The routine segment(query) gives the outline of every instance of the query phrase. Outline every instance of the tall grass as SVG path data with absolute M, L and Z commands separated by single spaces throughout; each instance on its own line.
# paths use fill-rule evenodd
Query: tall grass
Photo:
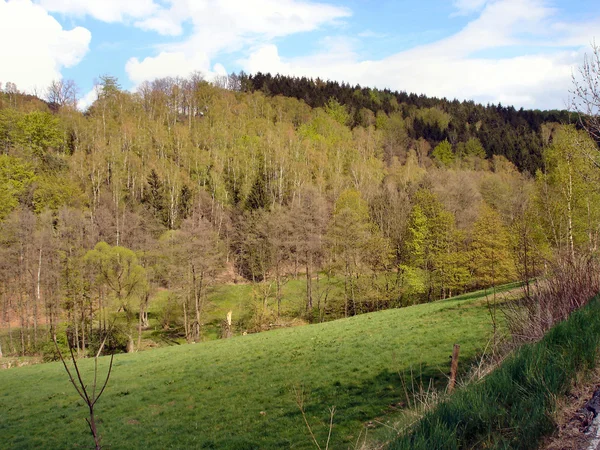
M 507 314 L 508 324 L 519 340 L 533 341 L 541 336 L 541 340 L 524 344 L 505 360 L 496 370 L 479 382 L 467 386 L 429 412 L 409 431 L 391 443 L 389 449 L 454 449 L 465 448 L 536 449 L 542 436 L 552 432 L 554 425 L 551 416 L 557 396 L 566 394 L 578 372 L 595 367 L 600 349 L 600 301 L 597 297 L 589 301 L 600 289 L 600 276 L 593 260 L 580 259 L 574 262 L 562 262 L 553 267 L 554 277 L 537 286 L 534 292 L 519 304 L 510 308 Z
M 573 259 L 569 258 L 561 258 L 551 264 L 549 268 L 549 276 L 533 284 L 528 289 L 524 289 L 524 294 L 521 300 L 517 302 L 505 302 L 502 307 L 511 336 L 516 343 L 531 342 L 538 341 L 555 324 L 566 319 L 571 313 L 584 305 L 600 291 L 600 265 L 597 260 L 587 256 L 580 256 Z

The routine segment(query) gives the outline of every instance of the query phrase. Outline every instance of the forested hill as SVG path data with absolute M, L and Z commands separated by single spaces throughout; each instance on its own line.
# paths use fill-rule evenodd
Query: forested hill
M 253 75 L 240 74 L 239 81 L 241 88 L 246 91 L 261 91 L 268 95 L 280 95 L 297 98 L 312 107 L 323 107 L 333 98 L 348 108 L 350 115 L 348 125 L 353 127 L 359 125 L 366 126 L 375 121 L 378 113 L 392 114 L 399 113 L 403 119 L 412 118 L 406 132 L 411 139 L 423 138 L 434 146 L 446 139 L 454 145 L 476 138 L 482 143 L 488 157 L 495 155 L 505 156 L 520 169 L 533 173 L 541 167 L 543 142 L 541 125 L 547 122 L 570 123 L 569 111 L 555 110 L 548 111 L 516 109 L 512 106 L 492 105 L 483 106 L 472 101 L 449 100 L 386 89 L 382 90 L 317 79 L 266 74 L 260 73 Z
M 600 174 L 586 155 L 597 151 L 596 145 L 583 131 L 551 121 L 567 116 L 480 106 L 469 103 L 447 102 L 376 91 L 352 89 L 314 82 L 312 102 L 247 88 L 257 77 L 227 77 L 210 83 L 195 74 L 188 78 L 167 78 L 141 84 L 135 93 L 122 90 L 114 77 L 102 76 L 94 103 L 83 113 L 75 108 L 69 84 L 56 83 L 45 100 L 21 94 L 11 82 L 0 92 L 0 328 L 12 330 L 0 343 L 12 353 L 35 353 L 48 338 L 47 329 L 68 322 L 75 344 L 85 349 L 109 316 L 117 317 L 129 350 L 133 348 L 133 334 L 140 336 L 154 318 L 165 329 L 191 342 L 202 338 L 217 285 L 240 280 L 250 288 L 230 328 L 222 329 L 224 334 L 263 329 L 283 318 L 322 321 L 442 298 L 478 288 L 540 275 L 552 255 L 582 250 L 595 251 L 600 244 Z M 159 312 L 149 318 L 148 309 L 160 304 Z

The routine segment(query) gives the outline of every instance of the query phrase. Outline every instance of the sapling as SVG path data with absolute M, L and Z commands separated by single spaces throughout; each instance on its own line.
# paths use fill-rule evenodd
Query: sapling
M 98 359 L 103 350 L 109 334 L 107 333 L 102 342 L 94 358 L 94 375 L 91 387 L 87 387 L 84 382 L 75 356 L 72 343 L 68 339 L 68 345 L 76 375 L 76 379 L 73 375 L 59 347 L 56 339 L 56 335 L 53 336 L 54 343 L 59 356 L 68 375 L 71 383 L 79 395 L 84 401 L 88 407 L 89 411 L 89 416 L 86 420 L 94 440 L 95 450 L 101 450 L 101 437 L 98 431 L 95 419 L 94 408 L 107 386 L 112 370 L 114 353 L 111 353 L 109 367 L 101 389 L 97 392 L 98 382 Z

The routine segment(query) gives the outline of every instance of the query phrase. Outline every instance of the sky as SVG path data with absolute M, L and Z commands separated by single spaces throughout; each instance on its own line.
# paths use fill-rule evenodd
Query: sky
M 134 91 L 141 82 L 167 76 L 186 76 L 195 71 L 202 72 L 209 81 L 213 76 L 242 71 L 305 76 L 447 98 L 539 109 L 565 109 L 568 105 L 572 77 L 595 41 L 600 44 L 600 2 L 595 0 L 218 0 L 0 0 L 0 83 L 14 82 L 19 90 L 42 95 L 46 86 L 56 79 L 73 79 L 78 85 L 83 109 L 95 99 L 94 85 L 102 74 L 116 76 L 123 89 Z

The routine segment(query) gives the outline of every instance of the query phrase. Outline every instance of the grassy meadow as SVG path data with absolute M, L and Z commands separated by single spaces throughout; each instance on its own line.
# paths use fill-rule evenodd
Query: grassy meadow
M 430 378 L 444 385 L 453 343 L 461 343 L 461 368 L 485 348 L 491 333 L 489 315 L 482 296 L 470 295 L 433 303 L 373 313 L 316 325 L 283 329 L 202 343 L 161 348 L 135 354 L 116 355 L 110 384 L 96 407 L 104 446 L 121 449 L 214 448 L 224 449 L 313 448 L 312 443 L 295 400 L 294 389 L 305 392 L 305 410 L 317 439 L 324 443 L 328 432 L 329 406 L 336 406 L 331 448 L 352 448 L 360 435 L 364 435 L 366 423 L 375 419 L 384 422 L 405 398 L 401 378 L 417 372 L 426 384 Z M 0 371 L 0 441 L 5 448 L 88 448 L 92 442 L 85 421 L 86 409 L 70 384 L 60 362 Z M 91 380 L 93 360 L 81 360 L 85 379 Z M 101 372 L 107 368 L 108 357 L 100 360 Z

